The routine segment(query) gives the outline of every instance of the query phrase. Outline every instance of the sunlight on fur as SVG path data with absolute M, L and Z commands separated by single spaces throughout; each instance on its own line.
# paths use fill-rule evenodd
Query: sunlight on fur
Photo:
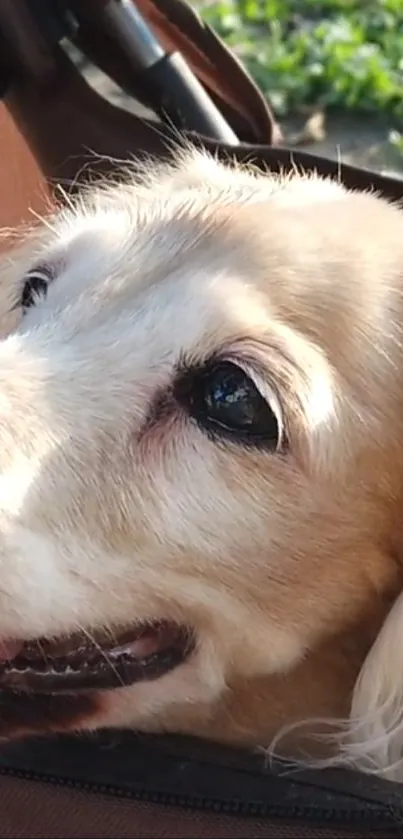
M 349 192 L 338 182 L 298 174 L 276 177 L 189 150 L 176 152 L 176 163 L 128 165 L 124 181 L 90 188 L 32 229 L 20 231 L 0 267 L 0 686 L 4 698 L 0 736 L 115 726 L 198 735 L 318 766 L 346 764 L 403 781 L 403 624 L 401 528 L 403 453 L 403 210 L 378 196 Z

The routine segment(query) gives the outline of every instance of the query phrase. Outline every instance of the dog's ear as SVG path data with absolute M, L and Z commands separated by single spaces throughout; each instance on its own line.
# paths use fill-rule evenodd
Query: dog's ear
M 368 771 L 381 772 L 384 776 L 397 781 L 403 782 L 403 594 L 401 594 L 392 607 L 376 639 L 365 660 L 355 686 L 352 703 L 347 752 L 355 764 Z

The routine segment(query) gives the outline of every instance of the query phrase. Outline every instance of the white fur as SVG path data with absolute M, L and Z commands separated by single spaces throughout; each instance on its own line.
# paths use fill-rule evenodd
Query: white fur
M 388 586 L 389 572 L 371 547 L 384 524 L 371 521 L 377 481 L 363 463 L 372 444 L 374 469 L 387 462 L 399 429 L 387 430 L 396 410 L 393 386 L 400 329 L 391 315 L 400 262 L 388 245 L 401 225 L 401 212 L 373 196 L 351 195 L 340 184 L 311 177 L 276 178 L 220 165 L 206 155 L 189 153 L 176 167 L 163 167 L 120 185 L 88 193 L 5 260 L 0 275 L 2 331 L 5 336 L 0 345 L 0 637 L 24 640 L 163 617 L 192 623 L 198 638 L 197 650 L 188 662 L 162 679 L 105 694 L 103 714 L 86 725 L 134 725 L 150 729 L 199 730 L 203 715 L 211 721 L 220 702 L 238 682 L 292 671 L 321 639 L 330 637 L 366 608 L 375 589 Z M 216 444 L 180 412 L 167 424 L 148 429 L 147 414 L 156 396 L 170 387 L 175 367 L 184 356 L 191 362 L 202 361 L 218 350 L 242 362 L 266 397 L 285 410 L 291 449 L 286 458 Z M 390 613 L 356 684 L 352 706 L 352 740 L 340 755 L 361 765 L 363 754 L 379 772 L 396 763 L 395 777 L 402 779 L 402 606 L 399 600 Z M 47 296 L 21 319 L 15 310 L 25 273 L 38 260 L 55 266 L 56 276 Z M 367 240 L 370 255 L 345 236 L 354 218 L 385 215 L 385 244 Z M 333 332 L 333 311 L 352 326 L 340 342 Z M 263 726 L 250 735 L 251 742 L 263 742 L 268 730 Z M 334 229 L 345 224 L 342 250 Z M 353 568 L 355 546 L 362 557 Z M 375 275 L 387 278 L 375 287 Z

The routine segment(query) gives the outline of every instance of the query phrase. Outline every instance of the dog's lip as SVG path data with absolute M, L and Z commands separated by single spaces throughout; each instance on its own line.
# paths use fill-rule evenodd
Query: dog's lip
M 0 668 L 2 662 L 6 662 L 11 660 L 17 656 L 23 646 L 23 642 L 10 639 L 4 640 L 0 640 Z
M 140 681 L 155 680 L 181 664 L 187 659 L 194 646 L 193 634 L 188 627 L 168 620 L 157 620 L 138 624 L 131 628 L 116 632 L 78 632 L 64 637 L 53 639 L 42 638 L 25 642 L 6 640 L 0 642 L 0 690 L 41 694 L 72 693 L 128 686 Z

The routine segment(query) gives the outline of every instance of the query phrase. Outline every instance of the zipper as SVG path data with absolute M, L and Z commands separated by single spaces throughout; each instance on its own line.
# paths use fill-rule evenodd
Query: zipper
M 384 808 L 375 810 L 371 808 L 355 811 L 341 810 L 333 808 L 317 808 L 310 806 L 305 807 L 300 805 L 286 806 L 267 805 L 261 802 L 245 802 L 235 799 L 228 799 L 205 797 L 196 795 L 168 793 L 148 788 L 128 789 L 112 784 L 103 784 L 78 780 L 68 777 L 62 777 L 36 771 L 0 766 L 0 776 L 10 777 L 30 782 L 40 782 L 69 789 L 137 801 L 164 806 L 173 806 L 187 810 L 245 817 L 270 818 L 274 820 L 288 819 L 295 820 L 304 819 L 313 824 L 326 824 L 331 822 L 334 826 L 340 825 L 382 827 L 388 826 L 391 830 L 396 830 L 396 836 L 403 836 L 401 830 L 403 822 L 385 803 Z

